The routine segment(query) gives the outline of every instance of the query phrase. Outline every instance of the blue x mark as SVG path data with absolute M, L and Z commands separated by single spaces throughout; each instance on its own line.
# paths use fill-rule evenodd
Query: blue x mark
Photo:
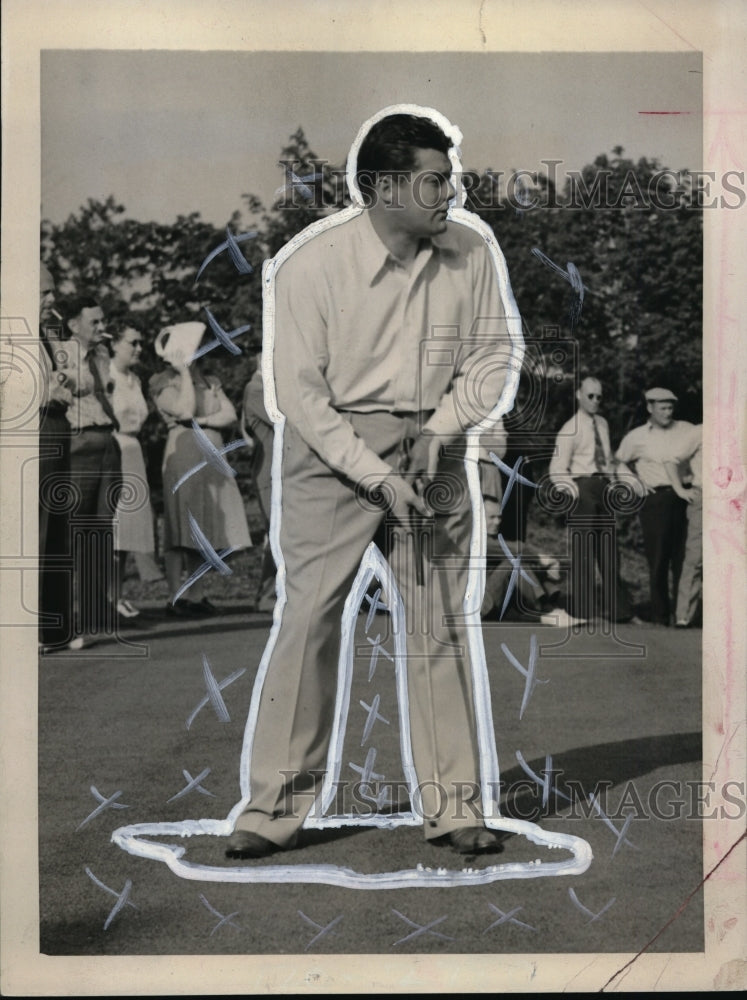
M 388 606 L 379 600 L 381 593 L 381 588 L 377 588 L 372 597 L 367 593 L 363 596 L 370 605 L 365 624 L 364 631 L 368 633 L 376 614 L 379 610 L 388 610 Z
M 212 672 L 208 657 L 203 652 L 203 675 L 208 693 L 200 702 L 188 718 L 186 722 L 186 728 L 189 729 L 196 716 L 208 703 L 212 704 L 218 718 L 223 722 L 229 722 L 230 718 L 227 708 L 221 694 L 222 690 L 239 678 L 247 669 L 241 668 L 218 683 Z
M 381 634 L 377 633 L 376 638 L 366 637 L 368 642 L 373 646 L 371 657 L 369 664 L 369 671 L 368 680 L 371 681 L 375 673 L 379 654 L 383 654 L 388 659 L 394 663 L 394 657 L 385 649 L 381 643 Z
M 228 476 L 235 477 L 237 472 L 221 457 L 227 453 L 237 450 L 242 447 L 247 447 L 247 442 L 243 439 L 237 439 L 218 449 L 197 423 L 193 420 L 193 429 L 198 445 L 208 457 L 183 474 L 172 489 L 172 493 L 176 493 L 183 483 L 210 464 Z
M 196 546 L 203 556 L 205 560 L 201 566 L 190 575 L 184 582 L 172 599 L 172 605 L 199 579 L 213 568 L 223 576 L 232 575 L 232 570 L 224 561 L 227 556 L 238 550 L 234 545 L 217 552 L 209 541 L 191 512 L 187 510 L 191 534 Z
M 536 664 L 538 648 L 536 635 L 532 634 L 530 641 L 530 650 L 528 667 L 524 668 L 518 660 L 511 652 L 505 643 L 501 643 L 501 649 L 512 664 L 525 678 L 525 687 L 521 705 L 519 718 L 521 719 L 533 691 L 537 684 L 544 684 L 549 683 L 549 680 L 541 680 L 535 677 Z
M 236 911 L 228 915 L 224 916 L 211 905 L 203 894 L 199 894 L 199 898 L 205 906 L 215 917 L 219 918 L 218 923 L 214 926 L 210 932 L 211 937 L 221 926 L 228 925 L 240 930 L 240 926 L 235 923 L 232 918 L 238 915 L 239 911 Z
M 91 793 L 100 803 L 79 825 L 76 829 L 76 832 L 85 826 L 93 819 L 108 808 L 117 809 L 124 809 L 129 808 L 129 805 L 118 803 L 116 801 L 122 793 L 120 789 L 107 798 L 100 793 L 93 784 L 90 788 Z
M 119 893 L 107 886 L 96 877 L 87 865 L 84 870 L 91 880 L 100 888 L 111 895 L 116 896 L 117 902 L 109 914 L 104 925 L 104 930 L 107 930 L 111 923 L 117 915 L 126 905 L 136 909 L 138 908 L 129 898 L 132 888 L 132 882 L 127 878 L 123 891 Z
M 515 753 L 516 759 L 526 774 L 534 780 L 542 789 L 542 806 L 546 806 L 549 800 L 549 794 L 552 787 L 552 755 L 546 755 L 544 773 L 544 777 L 542 778 L 535 774 L 526 762 L 521 753 L 518 749 Z M 566 794 L 557 789 L 553 789 L 556 795 L 565 799 L 571 803 L 571 798 Z
M 187 770 L 183 769 L 182 772 L 185 779 L 188 783 L 181 791 L 166 801 L 169 803 L 184 796 L 193 790 L 208 796 L 215 797 L 215 794 L 203 788 L 200 783 L 204 779 L 211 773 L 211 769 L 206 767 L 197 777 L 193 778 Z
M 254 270 L 243 255 L 238 245 L 239 243 L 257 237 L 257 232 L 249 232 L 235 236 L 231 232 L 227 226 L 227 240 L 212 251 L 205 259 L 199 269 L 195 280 L 195 284 L 209 263 L 225 250 L 229 250 L 229 256 L 239 273 L 248 274 Z
M 380 695 L 376 694 L 370 706 L 364 701 L 360 699 L 359 703 L 368 713 L 360 745 L 364 746 L 371 734 L 373 727 L 378 720 L 388 725 L 391 723 L 379 713 L 378 710 L 380 703 Z
M 615 902 L 617 897 L 613 897 L 598 913 L 594 913 L 581 903 L 578 899 L 573 888 L 569 888 L 569 895 L 574 904 L 584 914 L 589 917 L 589 923 L 598 920 Z
M 323 926 L 317 923 L 300 910 L 296 912 L 305 922 L 319 932 L 309 941 L 304 950 L 308 950 L 315 942 L 324 936 L 329 933 L 333 933 L 332 929 L 342 920 L 343 916 L 342 914 L 333 919 L 329 924 Z
M 619 832 L 613 822 L 605 815 L 594 792 L 589 795 L 589 801 L 605 824 L 615 835 L 618 838 L 612 853 L 613 858 L 623 843 L 637 851 L 639 848 L 626 838 L 626 834 L 634 814 L 628 814 L 622 828 Z
M 493 913 L 497 914 L 499 918 L 489 925 L 483 932 L 484 934 L 496 927 L 508 922 L 514 924 L 522 929 L 526 930 L 537 931 L 534 927 L 516 919 L 515 915 L 523 909 L 522 905 L 515 907 L 506 914 L 499 908 L 490 902 L 487 905 Z
M 510 467 L 505 463 L 494 452 L 490 451 L 489 456 L 492 461 L 503 473 L 509 477 L 508 482 L 505 488 L 501 502 L 501 510 L 503 510 L 507 504 L 515 482 L 537 489 L 536 484 L 519 473 L 518 470 L 524 460 L 524 456 L 519 456 L 514 463 L 513 467 Z
M 448 914 L 438 918 L 425 925 L 421 925 L 413 921 L 397 910 L 393 908 L 392 911 L 395 914 L 408 925 L 414 929 L 411 933 L 395 942 L 392 946 L 395 946 L 425 934 L 445 940 L 453 941 L 454 938 L 431 929 L 440 924 L 448 918 Z
M 215 335 L 215 339 L 206 343 L 200 347 L 192 354 L 190 361 L 194 361 L 208 353 L 222 344 L 232 355 L 241 355 L 241 349 L 233 343 L 233 339 L 250 330 L 251 324 L 244 325 L 229 332 L 224 329 L 207 306 L 203 308 L 209 325 Z

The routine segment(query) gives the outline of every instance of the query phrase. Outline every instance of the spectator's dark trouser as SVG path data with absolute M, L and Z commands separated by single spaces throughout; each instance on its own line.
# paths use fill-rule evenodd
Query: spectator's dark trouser
M 668 625 L 674 603 L 670 593 L 676 595 L 682 566 L 686 528 L 686 502 L 676 495 L 672 487 L 660 487 L 647 495 L 639 515 L 643 536 L 644 550 L 649 566 L 652 622 Z M 670 592 L 670 569 L 672 576 L 672 588 Z
M 69 503 L 70 426 L 63 407 L 52 405 L 40 410 L 39 451 L 39 606 L 40 614 L 39 637 L 42 644 L 55 646 L 65 645 L 72 638 L 71 579 L 72 566 Z
M 113 520 L 121 480 L 121 463 L 119 447 L 110 429 L 87 428 L 72 432 L 70 446 L 70 485 L 76 501 L 71 517 L 74 559 L 73 585 L 75 614 L 74 629 L 76 634 L 98 635 L 104 633 L 110 634 L 115 630 L 114 611 L 111 601 L 113 590 L 114 556 Z
M 585 619 L 603 618 L 612 621 L 626 620 L 632 613 L 627 591 L 619 577 L 615 515 L 604 495 L 610 480 L 605 475 L 592 475 L 573 478 L 578 490 L 578 499 L 568 520 L 571 565 L 570 612 L 574 617 Z M 597 597 L 596 576 L 598 570 L 601 587 Z

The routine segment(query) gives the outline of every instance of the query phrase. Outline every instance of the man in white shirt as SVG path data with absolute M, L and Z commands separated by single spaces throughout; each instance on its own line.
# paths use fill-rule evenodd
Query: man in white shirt
M 682 565 L 686 532 L 686 517 L 687 503 L 673 485 L 670 464 L 679 462 L 688 450 L 694 427 L 690 422 L 674 420 L 674 408 L 677 398 L 668 388 L 655 387 L 645 393 L 649 419 L 647 423 L 631 430 L 623 439 L 617 452 L 618 473 L 630 475 L 629 465 L 634 464 L 639 493 L 645 498 L 639 513 L 646 558 L 649 564 L 651 616 L 652 623 L 666 626 L 671 624 Z
M 278 409 L 284 416 L 280 545 L 284 558 L 286 603 L 261 690 L 249 757 L 251 797 L 237 820 L 225 852 L 232 857 L 257 857 L 292 846 L 320 787 L 333 722 L 343 605 L 365 550 L 384 520 L 389 532 L 389 558 L 406 612 L 409 710 L 414 764 L 422 794 L 425 837 L 443 841 L 462 853 L 499 849 L 496 837 L 460 798 L 468 786 L 478 792 L 480 771 L 467 630 L 462 623 L 471 520 L 463 466 L 464 432 L 496 407 L 503 387 L 508 333 L 494 263 L 483 238 L 469 226 L 446 219 L 452 193 L 449 137 L 426 116 L 393 114 L 376 122 L 363 139 L 357 157 L 358 180 L 367 208 L 340 214 L 340 224 L 323 226 L 278 261 L 270 306 L 274 311 L 273 376 Z M 454 489 L 449 509 L 433 515 L 424 498 L 423 485 L 437 475 Z M 419 554 L 414 544 L 413 519 L 430 523 L 429 542 Z
M 99 637 L 113 632 L 116 625 L 116 610 L 108 598 L 113 589 L 114 555 L 113 522 L 121 480 L 121 454 L 113 432 L 119 427 L 111 403 L 112 387 L 109 377 L 110 357 L 105 345 L 106 327 L 102 311 L 95 299 L 81 296 L 67 301 L 64 305 L 70 337 L 57 345 L 55 354 L 59 370 L 71 387 L 72 401 L 65 414 L 71 426 L 69 465 L 70 484 L 76 499 L 71 521 L 79 552 L 73 577 L 74 599 L 74 637 L 70 644 L 73 649 L 83 648 Z
M 602 397 L 602 383 L 594 377 L 585 377 L 576 393 L 578 408 L 576 414 L 562 426 L 557 436 L 555 451 L 549 467 L 550 477 L 557 487 L 569 493 L 575 501 L 568 519 L 568 537 L 571 566 L 569 609 L 573 617 L 588 620 L 599 618 L 612 621 L 625 621 L 631 618 L 630 600 L 618 573 L 615 516 L 610 501 L 608 488 L 613 470 L 608 423 L 599 413 Z M 600 598 L 597 602 L 596 583 L 597 572 L 601 583 Z

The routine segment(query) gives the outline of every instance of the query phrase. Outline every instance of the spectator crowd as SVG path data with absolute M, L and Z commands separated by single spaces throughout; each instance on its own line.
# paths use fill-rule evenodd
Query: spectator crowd
M 204 591 L 208 572 L 252 545 L 244 501 L 233 469 L 223 453 L 225 435 L 237 427 L 250 457 L 252 485 L 265 531 L 254 609 L 270 612 L 275 600 L 275 566 L 269 544 L 273 425 L 265 410 L 260 353 L 238 409 L 203 365 L 211 336 L 202 322 L 177 323 L 159 332 L 152 344 L 164 367 L 144 384 L 139 363 L 146 334 L 133 322 L 108 324 L 98 303 L 89 297 L 56 298 L 51 273 L 41 264 L 40 334 L 43 381 L 39 428 L 39 652 L 82 648 L 128 624 L 143 622 L 147 615 L 125 596 L 127 559 L 130 552 L 141 581 L 165 580 L 170 594 L 164 615 L 198 619 L 218 611 Z M 687 628 L 700 623 L 702 591 L 702 426 L 675 419 L 677 398 L 668 388 L 654 387 L 642 392 L 649 419 L 625 434 L 615 449 L 603 414 L 603 385 L 592 373 L 578 380 L 576 412 L 558 429 L 546 481 L 566 524 L 566 552 L 543 552 L 531 539 L 528 512 L 541 490 L 531 456 L 522 454 L 513 429 L 521 423 L 522 387 L 511 413 L 482 438 L 479 468 L 486 523 L 486 583 L 481 615 L 486 619 L 572 626 L 602 621 L 645 624 L 635 611 L 622 573 L 618 537 L 619 519 L 636 508 L 649 575 L 650 623 Z M 162 462 L 163 530 L 158 532 L 141 440 L 143 424 L 154 411 L 167 430 Z

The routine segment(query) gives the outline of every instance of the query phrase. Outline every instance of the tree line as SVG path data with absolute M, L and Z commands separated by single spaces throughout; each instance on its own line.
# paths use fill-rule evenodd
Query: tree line
M 527 343 L 527 372 L 538 413 L 532 424 L 548 440 L 574 410 L 574 393 L 580 374 L 587 372 L 601 379 L 613 442 L 645 416 L 641 392 L 653 385 L 669 386 L 679 398 L 678 416 L 700 423 L 702 400 L 702 209 L 691 175 L 666 169 L 655 159 L 629 160 L 618 146 L 557 186 L 553 173 L 514 177 L 504 186 L 495 170 L 469 173 L 467 206 L 492 228 L 505 256 Z M 331 165 L 318 158 L 299 127 L 279 155 L 287 183 L 268 209 L 249 192 L 223 228 L 203 220 L 199 212 L 181 215 L 171 224 L 133 220 L 113 195 L 103 201 L 90 200 L 63 223 L 41 222 L 41 255 L 56 280 L 59 294 L 92 294 L 99 301 L 109 322 L 128 322 L 144 332 L 146 343 L 142 364 L 144 379 L 162 366 L 150 346 L 161 327 L 194 318 L 208 322 L 206 308 L 226 332 L 250 324 L 250 330 L 235 341 L 244 348 L 240 356 L 218 349 L 210 354 L 212 367 L 237 405 L 253 369 L 262 334 L 261 265 L 306 225 L 347 204 L 343 167 Z M 196 280 L 202 263 L 227 239 L 227 232 L 245 237 L 238 245 L 245 264 L 239 271 L 227 251 L 216 255 Z M 156 419 L 146 425 L 146 443 L 155 466 L 164 432 Z

